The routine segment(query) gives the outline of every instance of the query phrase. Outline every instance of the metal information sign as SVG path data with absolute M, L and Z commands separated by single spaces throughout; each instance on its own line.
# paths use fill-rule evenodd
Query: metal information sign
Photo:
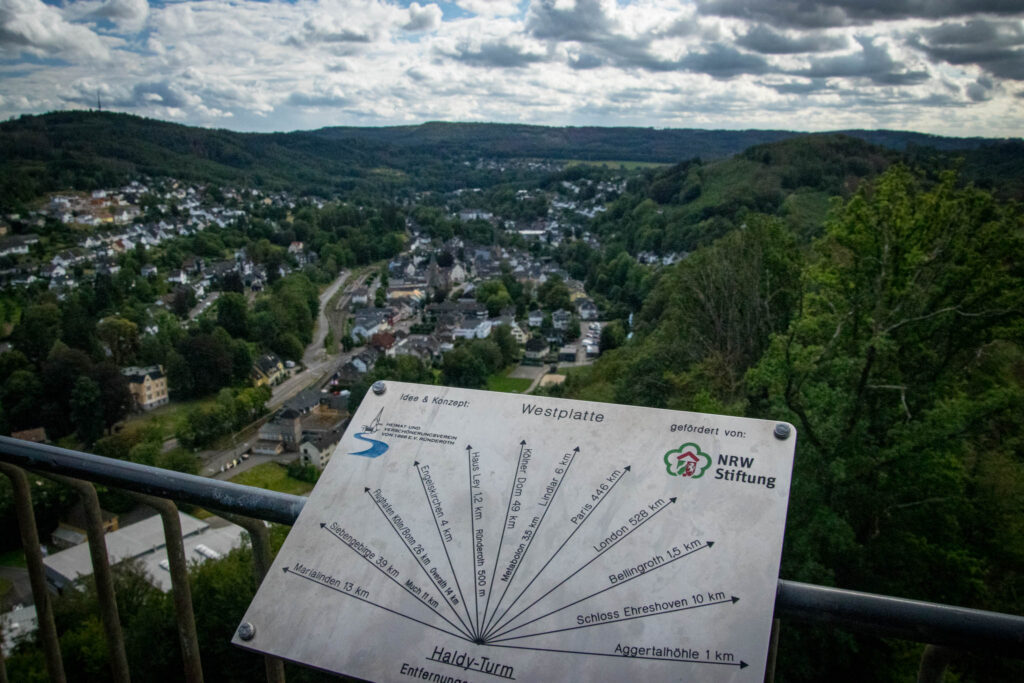
M 796 437 L 791 426 L 759 420 L 538 397 L 389 382 L 368 393 L 253 601 L 234 640 L 237 645 L 327 670 L 376 681 L 435 681 L 642 680 L 761 681 L 764 677 Z

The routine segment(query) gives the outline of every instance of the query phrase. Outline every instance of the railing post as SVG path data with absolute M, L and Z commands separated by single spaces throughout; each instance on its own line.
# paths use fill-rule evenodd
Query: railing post
M 779 635 L 781 627 L 781 620 L 778 618 L 773 618 L 772 627 L 770 633 L 770 640 L 765 672 L 765 683 L 774 683 L 779 639 Z
M 4 636 L 2 623 L 0 626 L 0 683 L 8 683 L 5 660 L 2 644 Z
M 269 534 L 264 521 L 234 514 L 221 512 L 220 516 L 233 523 L 244 528 L 249 534 L 252 543 L 254 576 L 258 587 L 268 572 L 272 561 Z M 284 665 L 283 660 L 265 654 L 266 675 L 268 683 L 285 683 Z
M 946 647 L 929 644 L 924 647 L 921 659 L 917 679 L 918 683 L 940 683 L 944 678 L 946 669 L 952 657 L 953 651 Z
M 143 494 L 128 492 L 131 496 L 158 511 L 162 518 L 176 615 L 180 645 L 184 667 L 185 680 L 189 683 L 202 683 L 203 677 L 194 613 L 188 577 L 181 525 L 178 509 L 172 501 Z
M 95 488 L 87 482 L 60 475 L 45 475 L 75 489 L 78 493 L 84 508 L 86 520 L 86 528 L 101 617 L 104 626 L 111 666 L 112 681 L 119 683 L 128 683 L 130 679 L 128 664 L 117 604 L 112 575 L 106 546 L 101 509 Z
M 0 463 L 0 471 L 11 480 L 18 523 L 37 614 L 38 632 L 44 651 L 47 670 L 52 683 L 65 683 L 66 679 L 52 609 L 51 598 L 47 589 L 42 554 L 33 509 L 29 484 L 24 470 L 5 463 Z

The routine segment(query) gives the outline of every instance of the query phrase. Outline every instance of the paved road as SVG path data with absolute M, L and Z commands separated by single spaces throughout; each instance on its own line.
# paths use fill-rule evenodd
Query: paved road
M 350 271 L 343 270 L 335 281 L 330 284 L 320 296 L 319 313 L 313 340 L 306 350 L 302 360 L 307 367 L 317 360 L 327 355 L 323 345 L 330 327 L 327 306 L 328 302 L 351 275 Z M 345 289 L 351 290 L 351 286 Z
M 220 296 L 220 292 L 212 292 L 206 299 L 199 302 L 189 313 L 189 320 L 194 320 L 202 313 L 212 306 Z
M 319 297 L 320 311 L 313 341 L 307 348 L 303 356 L 304 371 L 293 373 L 292 377 L 273 388 L 272 396 L 267 405 L 272 412 L 286 401 L 319 379 L 340 362 L 345 362 L 337 356 L 328 355 L 323 345 L 329 326 L 327 319 L 327 305 L 330 299 L 345 282 L 351 273 L 345 269 Z M 358 283 L 349 283 L 345 292 L 352 290 Z
M 352 354 L 328 355 L 323 346 L 329 327 L 328 316 L 332 313 L 327 310 L 329 301 L 341 287 L 345 285 L 341 299 L 346 301 L 353 289 L 361 285 L 361 281 L 346 282 L 352 274 L 347 270 L 341 272 L 338 278 L 329 285 L 320 296 L 320 312 L 313 341 L 306 349 L 303 359 L 305 369 L 297 368 L 291 377 L 272 389 L 272 396 L 266 405 L 271 414 L 291 398 L 307 387 L 318 385 L 336 368 L 347 361 Z M 255 431 L 244 435 L 231 447 L 221 450 L 200 451 L 199 456 L 202 462 L 201 474 L 226 478 L 262 462 L 266 462 L 273 458 L 254 456 L 244 461 L 240 459 L 240 454 L 251 448 L 257 439 Z M 239 458 L 239 465 L 220 474 L 220 466 Z M 288 453 L 286 459 L 295 458 L 294 453 Z

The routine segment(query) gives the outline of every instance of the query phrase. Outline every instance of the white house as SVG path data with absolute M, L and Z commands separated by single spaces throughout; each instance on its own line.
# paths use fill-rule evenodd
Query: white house
M 492 327 L 492 323 L 490 320 L 478 321 L 466 320 L 463 324 L 456 328 L 453 332 L 456 338 L 473 339 L 483 339 L 489 337 Z
M 335 429 L 330 431 L 317 434 L 305 438 L 299 448 L 301 462 L 306 465 L 312 465 L 322 471 L 330 459 L 336 445 L 340 440 L 342 433 L 342 429 Z
M 589 299 L 586 298 L 578 300 L 577 304 L 577 310 L 581 319 L 584 320 L 595 320 L 598 316 L 598 309 L 596 303 Z

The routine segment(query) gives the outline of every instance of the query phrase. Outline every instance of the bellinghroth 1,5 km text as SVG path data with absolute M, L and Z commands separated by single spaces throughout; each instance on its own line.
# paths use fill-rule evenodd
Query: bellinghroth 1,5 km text
M 528 401 L 514 395 L 387 382 L 384 394 L 368 393 L 338 446 L 244 618 L 256 635 L 235 644 L 330 671 L 377 681 L 618 680 L 629 677 L 651 680 L 763 681 L 796 436 L 791 428 L 786 439 L 774 437 L 775 422 L 537 397 Z

